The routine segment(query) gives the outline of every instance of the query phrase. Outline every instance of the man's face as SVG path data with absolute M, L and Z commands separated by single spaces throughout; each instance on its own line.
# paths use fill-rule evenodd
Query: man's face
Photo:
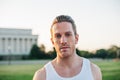
M 75 45 L 77 44 L 78 40 L 78 35 L 75 35 L 72 27 L 72 24 L 68 22 L 59 22 L 61 23 L 57 23 L 53 25 L 52 30 L 52 35 L 51 33 L 52 37 L 51 40 L 57 52 L 57 55 L 61 57 L 66 57 L 70 55 L 75 53 Z

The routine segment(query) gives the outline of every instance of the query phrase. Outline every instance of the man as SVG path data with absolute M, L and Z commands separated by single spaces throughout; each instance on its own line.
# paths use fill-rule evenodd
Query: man
M 75 23 L 71 17 L 67 15 L 59 15 L 61 16 L 57 16 L 53 22 L 52 26 L 51 27 L 51 41 L 55 48 L 57 53 L 57 57 L 53 60 L 48 63 L 41 69 L 36 72 L 33 78 L 33 80 L 102 80 L 102 77 L 100 69 L 98 66 L 92 63 L 87 59 L 79 56 L 76 53 L 76 44 L 78 43 L 79 35 L 77 34 L 76 27 Z

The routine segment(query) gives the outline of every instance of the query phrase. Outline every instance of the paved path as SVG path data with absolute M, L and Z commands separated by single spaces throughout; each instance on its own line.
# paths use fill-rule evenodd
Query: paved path
M 8 62 L 10 61 L 0 61 L 0 65 L 6 65 L 10 63 L 11 64 L 45 64 L 51 60 L 16 60 L 12 61 Z M 94 58 L 89 58 L 89 60 L 93 62 L 96 61 L 103 61 L 103 59 L 98 59 L 96 58 L 92 59 Z M 112 59 L 107 59 L 107 61 L 110 61 Z
M 6 65 L 10 63 L 11 64 L 45 64 L 51 60 L 15 60 L 13 61 L 0 61 L 0 65 Z

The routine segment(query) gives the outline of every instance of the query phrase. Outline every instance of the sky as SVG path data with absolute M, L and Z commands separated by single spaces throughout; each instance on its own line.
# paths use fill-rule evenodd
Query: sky
M 59 15 L 65 14 L 63 15 L 69 15 L 73 18 L 75 22 L 77 27 L 77 31 L 79 35 L 79 41 L 77 45 L 75 46 L 81 50 L 86 50 L 90 51 L 100 49 L 102 48 L 107 49 L 112 45 L 115 45 L 120 47 L 120 0 L 0 0 L 0 28 L 8 28 L 27 29 L 32 29 L 32 33 L 35 35 L 38 35 L 38 45 L 44 44 L 46 48 L 48 51 L 52 49 L 52 44 L 50 40 L 50 27 L 54 18 Z

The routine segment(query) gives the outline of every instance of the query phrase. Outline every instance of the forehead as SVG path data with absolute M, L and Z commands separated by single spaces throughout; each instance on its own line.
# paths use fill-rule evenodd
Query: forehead
M 59 22 L 61 23 L 57 23 L 53 25 L 52 29 L 52 33 L 62 33 L 69 32 L 73 32 L 72 24 L 69 22 Z

